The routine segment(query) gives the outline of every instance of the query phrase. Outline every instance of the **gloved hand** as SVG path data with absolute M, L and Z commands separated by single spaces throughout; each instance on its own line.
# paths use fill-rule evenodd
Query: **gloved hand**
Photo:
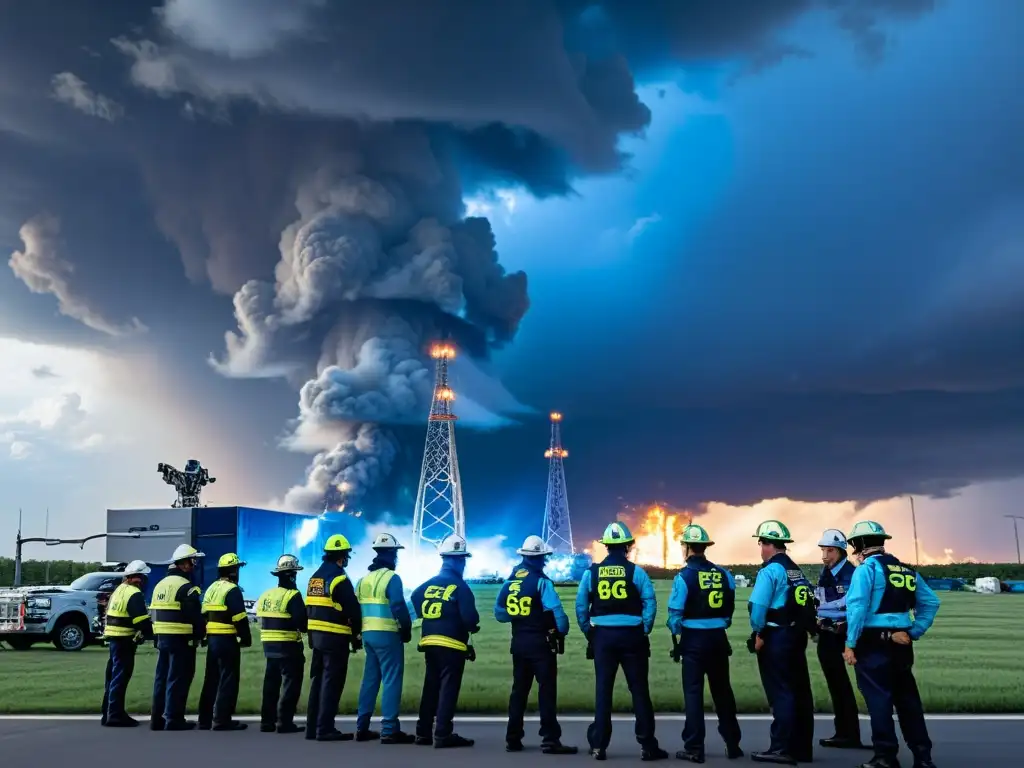
M 203 648 L 207 647 L 208 643 L 208 639 L 204 636 L 200 641 L 200 647 L 204 647 Z
M 253 643 L 252 638 L 250 637 L 247 639 L 241 639 L 239 644 L 241 648 L 248 648 L 252 647 Z
M 753 631 L 746 641 L 746 645 L 748 652 L 752 654 L 756 653 L 755 642 L 757 638 L 757 633 Z
M 363 649 L 363 643 L 360 635 L 353 635 L 351 641 L 351 649 L 353 653 L 357 652 Z
M 586 660 L 594 660 L 593 635 L 594 631 L 592 627 L 591 627 L 586 634 L 587 639 L 586 654 Z
M 410 642 L 412 638 L 412 632 L 411 627 L 407 628 L 400 628 L 400 638 L 402 643 L 405 644 Z
M 476 658 L 475 646 L 469 645 L 466 652 L 466 657 L 468 662 L 475 662 Z

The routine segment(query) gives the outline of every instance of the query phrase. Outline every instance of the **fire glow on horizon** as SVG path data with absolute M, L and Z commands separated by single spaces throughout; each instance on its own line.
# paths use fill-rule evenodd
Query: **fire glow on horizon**
M 640 507 L 626 507 L 616 518 L 629 527 L 635 539 L 629 558 L 639 564 L 658 567 L 679 568 L 683 566 L 683 554 L 679 539 L 685 526 L 692 521 L 705 527 L 715 543 L 708 555 L 712 560 L 724 564 L 755 564 L 760 557 L 753 534 L 760 522 L 776 518 L 788 526 L 795 540 L 788 549 L 797 562 L 810 563 L 821 560 L 817 543 L 824 529 L 835 527 L 847 533 L 857 520 L 870 519 L 881 523 L 893 537 L 886 548 L 906 562 L 913 563 L 915 555 L 911 520 L 907 500 L 901 497 L 872 503 L 860 508 L 853 502 L 799 502 L 786 499 L 767 500 L 748 506 L 737 507 L 713 502 L 700 511 L 673 508 L 668 504 L 656 503 Z M 955 555 L 953 547 L 944 547 L 942 555 L 937 556 L 920 548 L 920 565 L 977 561 L 971 556 Z M 597 562 L 605 558 L 606 551 L 599 541 L 594 541 L 585 549 Z

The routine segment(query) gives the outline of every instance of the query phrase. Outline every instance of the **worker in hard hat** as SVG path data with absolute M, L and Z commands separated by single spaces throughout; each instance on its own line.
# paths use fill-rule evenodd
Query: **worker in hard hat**
M 206 618 L 207 642 L 207 660 L 199 704 L 198 723 L 200 730 L 228 731 L 246 730 L 248 724 L 233 719 L 239 691 L 241 648 L 252 647 L 251 631 L 241 588 L 238 584 L 241 568 L 247 564 L 235 553 L 226 553 L 218 559 L 218 579 L 206 589 L 201 607 Z
M 635 736 L 641 747 L 641 759 L 645 761 L 664 759 L 669 755 L 659 746 L 655 733 L 655 718 L 649 690 L 650 635 L 656 618 L 657 604 L 653 584 L 644 570 L 626 558 L 634 540 L 626 524 L 615 522 L 606 527 L 601 542 L 608 549 L 607 557 L 582 574 L 578 589 L 575 608 L 578 625 L 588 639 L 588 658 L 593 658 L 595 669 L 595 720 L 588 729 L 589 754 L 597 760 L 605 760 L 612 729 L 611 711 L 615 677 L 621 666 L 631 694 L 635 720 Z
M 835 732 L 833 736 L 820 739 L 819 744 L 824 747 L 855 749 L 862 748 L 857 702 L 843 658 L 845 648 L 847 595 L 855 569 L 847 555 L 847 539 L 839 529 L 826 529 L 818 543 L 821 552 L 823 565 L 814 594 L 816 603 L 818 628 L 817 641 L 817 656 L 828 687 L 833 709 Z
M 309 642 L 312 649 L 311 678 L 307 709 L 305 739 L 321 741 L 345 741 L 353 739 L 353 734 L 340 732 L 335 726 L 335 720 L 346 680 L 350 654 L 359 647 L 358 634 L 361 630 L 361 610 L 351 581 L 345 572 L 352 550 L 348 540 L 339 533 L 328 537 L 324 547 L 323 562 L 310 578 L 306 590 Z
M 869 710 L 874 756 L 860 768 L 898 768 L 898 742 L 892 717 L 894 707 L 907 746 L 914 758 L 914 768 L 935 768 L 931 756 L 931 743 L 913 670 L 914 656 L 913 646 L 930 628 L 939 609 L 939 599 L 916 570 L 885 551 L 885 542 L 891 538 L 878 522 L 859 521 L 846 538 L 862 564 L 855 570 L 847 597 L 847 627 L 845 659 L 854 668 L 859 688 Z
M 768 520 L 759 525 L 753 537 L 758 540 L 763 565 L 758 573 L 748 606 L 753 633 L 750 647 L 757 655 L 759 673 L 773 716 L 770 732 L 771 742 L 768 751 L 751 753 L 753 761 L 792 765 L 798 762 L 811 762 L 813 758 L 813 699 L 806 656 L 808 633 L 816 631 L 816 618 L 811 585 L 799 567 L 787 554 L 787 544 L 794 542 L 788 527 L 778 520 Z
M 568 632 L 569 622 L 553 583 L 544 573 L 545 561 L 554 552 L 539 536 L 531 535 L 526 538 L 517 552 L 522 558 L 502 585 L 495 603 L 494 614 L 497 621 L 513 625 L 510 651 L 513 661 L 513 680 L 509 703 L 509 717 L 506 734 L 506 751 L 517 752 L 523 750 L 524 718 L 527 702 L 535 678 L 537 682 L 540 723 L 541 751 L 546 754 L 576 754 L 578 748 L 561 744 L 561 729 L 557 719 L 557 654 L 564 651 L 563 639 Z
M 401 731 L 399 718 L 404 676 L 404 645 L 411 640 L 412 622 L 405 599 L 403 582 L 396 572 L 399 549 L 405 549 L 391 533 L 379 533 L 371 544 L 375 554 L 367 573 L 358 583 L 356 590 L 362 613 L 362 639 L 366 657 L 358 700 L 356 741 L 366 741 L 380 738 L 382 744 L 410 744 L 416 739 L 413 735 Z M 382 684 L 383 686 L 381 732 L 370 730 L 370 722 Z
M 683 569 L 675 576 L 668 604 L 668 627 L 674 638 L 678 638 L 674 657 L 682 662 L 682 685 L 686 718 L 682 734 L 684 749 L 675 753 L 678 759 L 698 763 L 705 762 L 705 735 L 704 692 L 706 676 L 718 721 L 718 730 L 725 744 L 728 759 L 735 759 L 744 756 L 740 746 L 741 732 L 737 716 L 735 699 L 730 680 L 729 658 L 732 653 L 726 630 L 731 626 L 735 603 L 735 581 L 731 572 L 707 560 L 706 549 L 715 544 L 703 526 L 691 524 L 684 528 L 680 537 L 685 563 Z
M 260 637 L 266 661 L 261 706 L 261 732 L 296 733 L 300 730 L 293 721 L 300 696 L 305 666 L 302 637 L 307 631 L 306 607 L 296 585 L 297 573 L 303 569 L 295 555 L 282 554 L 270 573 L 278 578 L 278 585 L 264 592 L 257 601 L 256 611 L 260 626 Z
M 198 583 L 200 576 L 197 572 L 198 560 L 206 556 L 188 544 L 182 544 L 175 549 L 165 577 L 155 586 L 149 606 L 158 650 L 150 725 L 152 730 L 184 731 L 195 729 L 195 722 L 184 719 L 188 695 L 195 673 L 197 648 L 205 641 L 205 621 L 202 611 L 201 588 Z
M 144 561 L 134 560 L 128 564 L 122 574 L 123 580 L 110 596 L 105 613 L 105 625 L 103 637 L 109 648 L 109 659 L 106 666 L 101 724 L 110 727 L 136 727 L 139 723 L 127 714 L 125 707 L 126 690 L 133 674 L 137 646 L 153 636 L 152 622 L 145 603 L 144 588 L 151 569 Z
M 436 748 L 470 747 L 474 740 L 464 738 L 454 732 L 453 721 L 466 662 L 476 659 L 469 636 L 479 631 L 480 619 L 473 594 L 463 577 L 467 559 L 470 555 L 465 537 L 452 533 L 440 543 L 438 550 L 442 560 L 441 572 L 416 588 L 412 595 L 412 604 L 417 617 L 422 619 L 421 636 L 418 648 L 425 656 L 425 672 L 415 737 L 416 745 L 432 745 Z

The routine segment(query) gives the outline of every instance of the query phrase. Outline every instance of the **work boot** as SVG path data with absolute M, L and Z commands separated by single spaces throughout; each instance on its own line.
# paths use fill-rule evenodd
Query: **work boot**
M 227 723 L 213 725 L 212 730 L 216 732 L 233 731 L 240 731 L 248 729 L 248 723 L 232 720 Z
M 760 762 L 790 765 L 796 765 L 797 761 L 787 753 L 779 751 L 766 751 L 762 752 L 751 752 L 751 760 L 755 762 Z
M 523 751 L 523 744 L 521 740 L 506 740 L 505 747 L 505 752 L 519 752 Z
M 212 729 L 212 723 L 204 722 L 200 721 L 197 726 L 197 729 L 201 731 L 208 731 Z
M 828 748 L 845 749 L 865 749 L 859 738 L 853 739 L 836 735 L 831 737 L 819 739 L 820 746 Z
M 350 733 L 345 733 L 335 730 L 325 734 L 316 736 L 316 742 L 334 742 L 349 741 L 354 739 L 354 734 Z
M 300 732 L 303 730 L 292 722 L 288 722 L 286 723 L 282 723 L 277 726 L 277 733 L 282 734 L 292 734 Z
M 900 768 L 900 764 L 897 757 L 880 756 L 876 755 L 869 760 L 857 767 L 860 768 Z
M 606 750 L 603 748 L 591 748 L 589 753 L 592 758 L 599 761 L 603 761 L 607 759 Z
M 105 725 L 108 727 L 119 728 L 137 727 L 139 725 L 138 721 L 127 715 L 123 715 L 112 718 L 108 718 Z
M 575 746 L 564 745 L 559 741 L 541 744 L 541 752 L 545 754 L 560 755 L 577 754 L 579 749 Z
M 418 746 L 431 746 L 433 743 L 433 738 L 428 736 L 421 736 L 417 735 L 414 740 L 414 744 Z
M 669 758 L 668 752 L 659 747 L 652 747 L 641 750 L 641 761 L 655 761 Z
M 357 731 L 355 735 L 355 740 L 358 742 L 364 742 L 380 739 L 380 734 L 379 732 L 367 729 L 362 731 Z
M 417 743 L 417 737 L 411 734 L 400 731 L 397 731 L 390 734 L 382 735 L 381 740 L 381 744 L 391 745 L 410 744 Z
M 190 731 L 196 729 L 196 721 L 181 720 L 179 721 L 173 721 L 166 724 L 163 730 L 170 731 Z
M 930 758 L 926 760 L 916 760 L 913 765 L 913 768 L 937 768 Z
M 738 743 L 733 745 L 726 745 L 726 754 L 728 760 L 737 759 L 743 757 L 744 753 Z
M 470 747 L 474 745 L 474 740 L 465 738 L 457 734 L 453 733 L 449 735 L 441 738 L 434 737 L 434 748 L 449 748 Z
M 696 763 L 705 763 L 705 757 L 703 753 L 684 749 L 685 750 L 680 750 L 675 753 L 675 757 L 680 760 Z
M 160 719 L 151 719 L 150 724 L 150 731 L 165 731 L 165 722 L 162 718 Z
M 278 729 L 274 723 L 261 723 L 259 728 L 260 732 L 267 733 L 271 733 L 276 731 Z

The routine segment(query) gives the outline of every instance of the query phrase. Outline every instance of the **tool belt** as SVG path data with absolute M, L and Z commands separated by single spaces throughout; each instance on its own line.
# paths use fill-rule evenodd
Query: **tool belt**
M 876 644 L 895 644 L 892 639 L 894 634 L 901 633 L 906 633 L 909 635 L 910 628 L 897 628 L 891 629 L 869 628 L 864 628 L 861 633 L 858 645 L 864 642 Z
M 847 631 L 847 623 L 844 619 L 839 621 L 829 618 L 819 618 L 817 621 L 818 631 L 842 636 L 845 636 Z

